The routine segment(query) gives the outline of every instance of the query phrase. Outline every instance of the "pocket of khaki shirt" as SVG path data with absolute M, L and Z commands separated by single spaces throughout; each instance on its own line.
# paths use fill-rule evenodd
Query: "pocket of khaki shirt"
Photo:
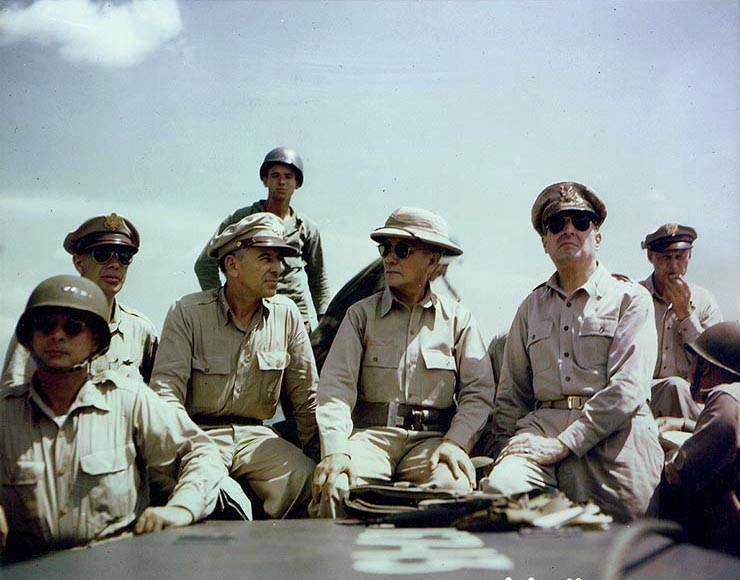
M 550 344 L 550 339 L 552 335 L 554 326 L 553 322 L 549 320 L 535 322 L 529 325 L 528 329 L 526 349 L 528 353 L 533 374 L 536 375 L 550 368 L 555 362 L 553 355 L 554 348 Z
M 448 407 L 452 405 L 457 381 L 457 369 L 454 357 L 440 350 L 432 348 L 423 348 L 421 351 L 427 373 L 419 384 L 421 391 L 421 399 L 437 407 Z
M 276 403 L 279 398 L 282 379 L 284 369 L 288 366 L 290 357 L 286 351 L 258 351 L 256 352 L 259 369 L 263 378 L 261 393 L 261 399 L 270 404 Z
M 80 457 L 80 476 L 75 486 L 81 506 L 86 499 L 90 507 L 89 519 L 105 523 L 119 519 L 133 513 L 137 502 L 138 490 L 131 470 L 136 456 L 136 448 L 131 442 L 124 445 L 97 451 Z
M 367 347 L 364 354 L 363 363 L 363 367 L 374 367 L 398 369 L 403 356 L 403 350 L 401 346 L 392 344 L 374 344 L 370 343 Z
M 574 341 L 575 360 L 578 365 L 586 369 L 595 369 L 601 372 L 605 371 L 611 344 L 617 329 L 618 321 L 617 317 L 591 317 L 584 319 L 579 330 L 578 340 Z
M 37 489 L 39 481 L 43 478 L 45 467 L 43 462 L 24 460 L 20 460 L 14 465 L 0 467 L 0 484 L 2 488 L 3 502 L 12 527 L 15 519 L 29 519 L 36 522 L 42 514 L 38 514 L 38 506 Z

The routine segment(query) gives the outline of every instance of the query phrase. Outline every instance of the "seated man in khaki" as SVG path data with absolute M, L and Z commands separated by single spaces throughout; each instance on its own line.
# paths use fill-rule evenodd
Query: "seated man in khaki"
M 706 329 L 722 321 L 722 315 L 715 299 L 709 291 L 685 280 L 694 242 L 698 237 L 693 227 L 676 224 L 665 224 L 647 236 L 642 245 L 653 268 L 652 274 L 640 283 L 652 294 L 658 338 L 658 357 L 653 376 L 650 407 L 656 417 L 666 416 L 679 417 L 696 420 L 701 410 L 690 388 L 688 372 L 693 357 L 685 347 L 692 342 Z
M 157 531 L 167 527 L 187 525 L 208 515 L 215 507 L 219 488 L 226 475 L 215 446 L 200 429 L 158 398 L 141 380 L 126 377 L 113 370 L 90 376 L 90 363 L 107 350 L 111 341 L 106 297 L 95 283 L 79 276 L 56 276 L 41 283 L 32 294 L 16 328 L 17 341 L 31 352 L 37 367 L 32 381 L 0 391 L 0 538 L 8 556 L 16 558 L 38 552 L 84 544 L 132 529 L 137 533 Z M 165 507 L 146 507 L 148 467 L 173 475 L 177 481 Z
M 494 384 L 489 357 L 472 315 L 455 300 L 436 295 L 428 284 L 443 254 L 460 255 L 463 251 L 449 239 L 446 222 L 439 216 L 423 209 L 401 208 L 393 212 L 384 226 L 371 233 L 383 258 L 386 289 L 350 306 L 329 352 L 320 378 L 317 413 L 323 457 L 314 474 L 311 516 L 336 517 L 344 516 L 343 499 L 352 484 L 404 481 L 445 490 L 470 491 L 475 484 L 475 471 L 467 453 L 477 441 L 491 411 Z
M 230 475 L 241 483 L 246 483 L 262 501 L 267 516 L 278 518 L 303 516 L 310 497 L 310 485 L 314 464 L 298 447 L 283 439 L 262 422 L 274 416 L 281 392 L 285 389 L 295 411 L 295 417 L 304 451 L 311 455 L 316 444 L 315 414 L 317 373 L 308 335 L 297 307 L 289 298 L 276 294 L 283 256 L 297 252 L 285 242 L 282 221 L 272 213 L 255 213 L 226 228 L 212 239 L 209 252 L 218 261 L 227 281 L 224 286 L 185 296 L 174 304 L 165 321 L 150 386 L 164 398 L 189 414 L 217 444 Z
M 111 345 L 106 353 L 96 358 L 91 367 L 93 374 L 109 370 L 115 370 L 122 374 L 149 382 L 158 342 L 157 331 L 149 319 L 138 311 L 123 304 L 118 300 L 118 295 L 124 287 L 128 270 L 140 245 L 140 236 L 134 225 L 127 219 L 114 213 L 109 215 L 90 218 L 65 237 L 63 247 L 72 257 L 73 265 L 80 275 L 96 283 L 104 293 L 108 304 L 108 319 L 111 336 Z M 35 363 L 28 350 L 11 338 L 4 365 L 1 382 L 2 386 L 10 386 L 27 382 L 35 370 Z
M 596 258 L 602 239 L 600 228 L 606 217 L 605 204 L 590 190 L 580 183 L 562 182 L 547 186 L 536 199 L 530 216 L 544 248 L 556 267 L 556 272 L 525 299 L 517 311 L 506 339 L 501 377 L 497 387 L 493 418 L 495 449 L 502 450 L 488 479 L 482 482 L 483 491 L 510 495 L 550 486 L 559 488 L 573 501 L 581 502 L 592 499 L 602 510 L 622 522 L 644 516 L 660 479 L 663 454 L 657 438 L 657 427 L 648 407 L 650 380 L 656 356 L 657 343 L 652 302 L 647 290 L 622 276 L 610 274 Z

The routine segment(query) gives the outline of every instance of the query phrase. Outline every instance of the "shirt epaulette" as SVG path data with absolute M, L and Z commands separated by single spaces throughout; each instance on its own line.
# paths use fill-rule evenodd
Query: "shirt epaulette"
M 30 383 L 26 381 L 26 383 L 15 385 L 10 386 L 0 389 L 0 400 L 8 398 L 13 398 L 23 396 L 28 392 L 30 387 Z
M 102 386 L 110 382 L 114 387 L 123 389 L 124 390 L 134 391 L 138 389 L 142 383 L 141 381 L 123 374 L 113 369 L 106 369 L 108 370 L 92 374 L 89 380 L 97 386 Z
M 190 294 L 182 297 L 179 301 L 180 305 L 187 308 L 188 307 L 212 303 L 218 299 L 218 295 L 220 288 L 216 288 Z
M 143 320 L 147 322 L 151 322 L 149 318 L 141 312 L 136 309 L 130 307 L 119 302 L 117 302 L 117 307 L 128 314 L 134 316 Z
M 627 276 L 622 274 L 612 273 L 612 277 L 618 280 L 623 282 L 634 283 L 634 282 L 631 278 Z
M 533 292 L 541 288 L 546 286 L 547 282 L 548 281 L 544 281 L 542 282 L 532 289 L 532 293 Z

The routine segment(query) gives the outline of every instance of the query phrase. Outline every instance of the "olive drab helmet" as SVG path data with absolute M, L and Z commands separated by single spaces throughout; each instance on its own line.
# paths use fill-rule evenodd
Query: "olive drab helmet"
M 260 180 L 266 179 L 270 165 L 277 163 L 281 163 L 292 167 L 296 174 L 296 182 L 299 188 L 303 182 L 303 161 L 301 157 L 295 150 L 285 147 L 277 147 L 268 152 L 260 168 Z
M 107 300 L 101 289 L 93 282 L 80 276 L 72 275 L 59 275 L 47 279 L 38 284 L 29 297 L 26 307 L 16 326 L 16 335 L 18 342 L 30 350 L 30 346 L 33 329 L 33 316 L 36 312 L 52 308 L 60 308 L 81 311 L 90 315 L 92 327 L 99 341 L 99 345 L 96 351 L 91 354 L 86 363 L 103 354 L 109 349 L 111 336 L 108 321 L 109 308 Z
M 705 330 L 697 339 L 687 346 L 688 350 L 692 351 L 716 366 L 735 375 L 740 377 L 740 322 L 721 322 Z

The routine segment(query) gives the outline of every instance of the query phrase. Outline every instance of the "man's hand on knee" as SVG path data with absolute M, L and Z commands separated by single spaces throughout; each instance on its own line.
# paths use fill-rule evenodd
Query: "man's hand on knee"
M 430 458 L 431 469 L 435 469 L 440 462 L 446 464 L 449 468 L 454 478 L 458 479 L 465 476 L 473 489 L 476 485 L 476 480 L 475 469 L 467 453 L 456 443 L 451 440 L 444 439 L 439 445 L 432 454 Z
M 528 433 L 522 433 L 511 438 L 502 451 L 500 457 L 517 454 L 523 455 L 541 465 L 548 465 L 560 462 L 570 454 L 570 449 L 562 443 L 559 439 L 552 437 L 546 437 L 535 435 Z
M 312 494 L 314 502 L 319 502 L 322 490 L 326 490 L 327 494 L 331 493 L 335 486 L 338 477 L 343 474 L 347 475 L 350 488 L 354 483 L 354 475 L 351 468 L 351 460 L 348 455 L 341 453 L 328 455 L 315 467 L 312 484 Z

